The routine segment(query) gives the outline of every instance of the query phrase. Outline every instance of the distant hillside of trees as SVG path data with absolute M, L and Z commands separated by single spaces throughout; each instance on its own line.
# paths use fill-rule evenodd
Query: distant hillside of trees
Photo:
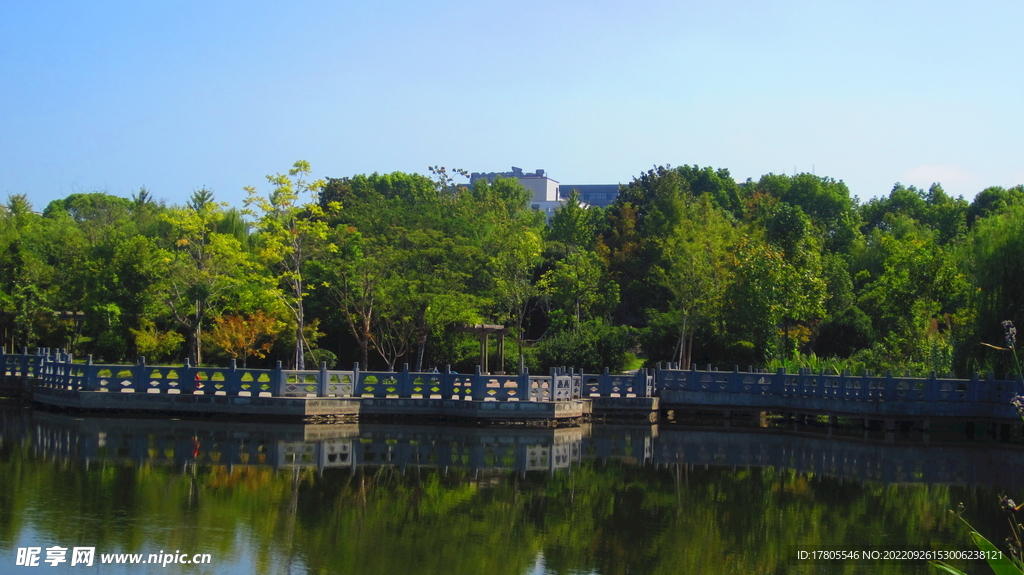
M 480 358 L 477 339 L 456 329 L 468 323 L 508 325 L 504 370 L 516 372 L 521 362 L 535 372 L 555 365 L 619 370 L 641 359 L 692 364 L 779 366 L 926 373 L 1016 373 L 1001 322 L 1024 325 L 1024 187 L 983 189 L 972 202 L 948 196 L 937 183 L 926 190 L 896 184 L 888 195 L 860 203 L 840 180 L 812 175 L 768 175 L 738 184 L 725 169 L 662 166 L 636 176 L 609 208 L 585 208 L 570 200 L 549 222 L 529 207 L 529 193 L 510 178 L 461 186 L 441 167 L 428 175 L 397 173 L 311 180 L 309 164 L 299 161 L 286 173 L 269 176 L 263 188 L 250 188 L 245 206 L 219 204 L 209 190 L 198 190 L 180 207 L 156 202 L 144 188 L 129 199 L 102 193 L 77 193 L 51 203 L 39 214 L 24 195 L 12 195 L 0 212 L 0 342 L 9 351 L 27 346 L 60 347 L 108 361 L 182 362 L 267 364 L 280 359 L 290 366 L 360 363 L 374 368 L 430 369 L 447 364 L 469 372 Z

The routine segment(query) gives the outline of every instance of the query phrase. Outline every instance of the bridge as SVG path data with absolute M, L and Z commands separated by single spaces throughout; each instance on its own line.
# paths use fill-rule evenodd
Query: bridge
M 645 369 L 630 375 L 587 375 L 553 368 L 548 375 L 521 374 L 507 375 L 481 373 L 459 374 L 447 368 L 442 372 L 409 372 L 407 364 L 401 372 L 362 371 L 357 363 L 351 370 L 328 370 L 325 363 L 317 370 L 285 370 L 279 361 L 272 370 L 239 368 L 233 360 L 228 368 L 181 366 L 149 366 L 142 357 L 136 365 L 96 364 L 91 357 L 81 364 L 62 351 L 42 348 L 33 353 L 0 354 L 0 376 L 7 391 L 31 395 L 33 401 L 50 406 L 85 410 L 170 412 L 300 418 L 411 417 L 415 416 L 488 420 L 544 421 L 569 420 L 591 415 L 596 406 L 606 413 L 639 413 L 646 417 L 656 416 L 658 405 L 653 389 L 654 376 Z
M 553 368 L 547 375 L 521 374 L 457 373 L 447 368 L 442 372 L 410 372 L 407 366 L 399 372 L 363 371 L 357 363 L 349 370 L 285 370 L 280 362 L 271 370 L 230 367 L 149 366 L 142 357 L 136 365 L 114 365 L 78 362 L 62 351 L 42 348 L 32 353 L 0 354 L 0 382 L 9 391 L 28 393 L 37 402 L 58 407 L 105 410 L 235 414 L 305 418 L 334 417 L 418 416 L 518 420 L 567 420 L 595 415 L 656 415 L 659 409 L 692 409 L 725 412 L 736 410 L 817 413 L 873 419 L 921 419 L 945 417 L 1021 421 L 1010 400 L 1024 392 L 1024 381 L 987 378 L 916 378 L 866 372 L 861 375 L 813 373 L 806 370 L 791 375 L 783 369 L 773 373 L 752 371 L 682 370 L 667 366 L 625 374 L 588 374 Z
M 790 375 L 784 368 L 772 373 L 740 372 L 737 367 L 731 372 L 716 371 L 709 366 L 706 371 L 669 369 L 656 371 L 656 390 L 663 408 L 692 407 L 763 410 L 844 415 L 883 419 L 917 419 L 934 417 L 981 418 L 1002 419 L 1020 421 L 1020 417 L 1010 402 L 1014 396 L 1024 394 L 1024 383 L 1020 380 L 996 380 L 990 376 L 983 380 L 976 372 L 971 379 L 939 378 L 934 373 L 928 378 L 901 377 L 888 373 L 878 376 L 867 370 L 862 375 L 814 373 L 806 369 Z

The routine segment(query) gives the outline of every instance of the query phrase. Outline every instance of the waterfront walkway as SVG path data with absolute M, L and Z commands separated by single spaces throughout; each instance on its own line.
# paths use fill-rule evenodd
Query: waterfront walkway
M 184 412 L 296 417 L 414 416 L 522 420 L 562 420 L 609 414 L 656 416 L 658 409 L 735 410 L 833 414 L 873 419 L 978 418 L 1020 420 L 1009 400 L 1024 391 L 1021 380 L 931 378 L 813 373 L 771 373 L 661 368 L 626 374 L 586 374 L 553 368 L 546 376 L 523 373 L 516 375 L 442 372 L 416 373 L 406 368 L 398 372 L 361 371 L 357 363 L 351 370 L 284 370 L 280 363 L 271 370 L 230 367 L 148 366 L 143 359 L 135 365 L 105 365 L 92 362 L 75 363 L 69 354 L 41 348 L 34 353 L 0 354 L 0 379 L 7 390 L 29 394 L 35 401 L 52 406 L 88 410 Z

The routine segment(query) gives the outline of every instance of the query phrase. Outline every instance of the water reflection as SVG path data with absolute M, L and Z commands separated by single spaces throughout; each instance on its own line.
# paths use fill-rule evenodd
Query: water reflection
M 172 549 L 213 555 L 213 565 L 155 568 L 161 573 L 506 573 L 851 572 L 868 568 L 794 564 L 791 546 L 896 545 L 969 547 L 969 538 L 946 511 L 963 501 L 976 525 L 998 540 L 1006 520 L 996 513 L 996 493 L 1022 491 L 1024 460 L 1017 447 L 1004 445 L 921 445 L 764 430 L 700 429 L 671 426 L 584 426 L 573 428 L 439 428 L 430 426 L 254 424 L 234 422 L 83 418 L 0 407 L 0 565 L 13 566 L 17 546 L 97 546 L 97 553 L 151 553 Z M 870 566 L 872 572 L 927 573 L 925 564 Z M 140 568 L 107 566 L 93 572 L 136 573 Z

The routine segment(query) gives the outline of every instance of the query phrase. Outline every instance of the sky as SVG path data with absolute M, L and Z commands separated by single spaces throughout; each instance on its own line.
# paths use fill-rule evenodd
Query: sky
M 36 209 L 72 193 L 103 191 L 128 198 L 142 187 L 169 204 L 183 204 L 195 189 L 210 188 L 218 200 L 241 206 L 245 185 L 270 190 L 265 175 L 284 172 L 298 159 L 310 161 L 314 178 L 397 171 L 425 173 L 432 164 L 481 172 L 543 169 L 562 184 L 626 183 L 656 165 L 725 167 L 739 182 L 765 174 L 810 172 L 843 181 L 860 200 L 887 194 L 896 182 L 925 188 L 938 181 L 948 193 L 970 199 L 984 187 L 1024 184 L 1024 61 L 1019 28 L 1024 16 L 1022 2 L 810 1 L 475 1 L 441 0 L 243 2 L 151 1 L 144 2 L 8 0 L 0 3 L 0 198 L 26 193 Z

